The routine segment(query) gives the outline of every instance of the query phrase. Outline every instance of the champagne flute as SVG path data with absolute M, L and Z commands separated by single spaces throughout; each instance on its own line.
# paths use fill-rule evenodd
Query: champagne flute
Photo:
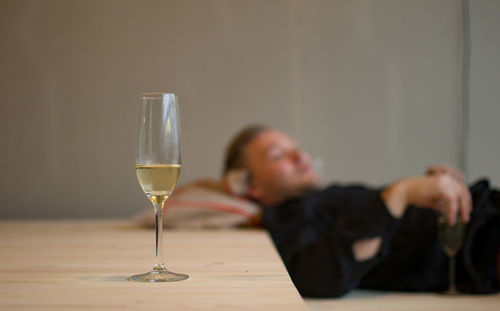
M 165 202 L 175 187 L 181 170 L 180 129 L 177 100 L 175 94 L 161 93 L 146 93 L 141 95 L 142 100 L 139 113 L 136 160 L 136 172 L 139 183 L 154 207 L 156 234 L 155 264 L 151 272 L 132 276 L 128 280 L 147 282 L 162 282 L 177 281 L 187 279 L 188 275 L 171 272 L 165 268 L 163 256 L 163 211 Z
M 456 295 L 460 293 L 456 290 L 455 276 L 455 259 L 458 252 L 461 248 L 464 242 L 466 228 L 466 224 L 458 219 L 454 225 L 450 225 L 444 215 L 442 215 L 437 219 L 438 235 L 438 239 L 441 246 L 444 251 L 449 259 L 449 286 L 447 291 L 443 292 L 443 294 L 452 295 Z

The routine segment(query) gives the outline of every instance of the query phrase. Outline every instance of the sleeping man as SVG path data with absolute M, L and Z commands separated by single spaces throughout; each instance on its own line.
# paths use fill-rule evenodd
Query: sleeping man
M 452 225 L 460 222 L 467 223 L 467 234 L 462 250 L 458 253 L 456 271 L 458 290 L 470 293 L 493 293 L 498 291 L 497 255 L 500 242 L 500 192 L 490 189 L 488 181 L 480 181 L 469 188 L 464 182 L 463 176 L 459 171 L 443 166 L 431 167 L 425 175 L 406 178 L 380 189 L 372 189 L 361 186 L 346 186 L 334 185 L 320 189 L 317 175 L 310 163 L 309 157 L 297 147 L 292 139 L 277 130 L 260 126 L 251 126 L 241 131 L 232 141 L 227 149 L 224 167 L 224 181 L 228 189 L 236 194 L 253 200 L 262 206 L 262 224 L 269 232 L 296 287 L 302 295 L 316 297 L 338 297 L 355 288 L 412 291 L 444 291 L 448 285 L 448 259 L 437 242 L 437 221 L 441 215 Z

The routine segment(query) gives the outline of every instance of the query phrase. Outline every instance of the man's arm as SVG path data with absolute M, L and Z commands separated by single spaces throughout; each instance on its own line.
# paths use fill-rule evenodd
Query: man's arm
M 429 175 L 403 179 L 393 184 L 384 190 L 381 195 L 384 202 L 389 212 L 393 217 L 398 218 L 402 217 L 408 205 L 412 204 L 420 207 L 430 208 L 445 214 L 447 219 L 450 224 L 456 223 L 458 214 L 463 222 L 469 222 L 472 209 L 472 202 L 470 192 L 468 188 L 463 181 L 463 175 L 459 174 L 455 169 L 451 175 L 448 167 L 440 166 L 427 170 Z M 374 238 L 364 239 L 355 242 L 352 247 L 355 259 L 359 261 L 370 259 L 378 253 L 382 240 L 379 236 Z
M 463 222 L 469 222 L 472 209 L 472 202 L 470 192 L 464 182 L 459 180 L 450 174 L 444 173 L 431 175 L 414 177 L 403 179 L 393 184 L 384 190 L 381 195 L 389 211 L 394 217 L 399 218 L 403 215 L 408 205 L 412 204 L 421 207 L 430 208 L 443 213 L 450 224 L 456 224 L 458 214 Z

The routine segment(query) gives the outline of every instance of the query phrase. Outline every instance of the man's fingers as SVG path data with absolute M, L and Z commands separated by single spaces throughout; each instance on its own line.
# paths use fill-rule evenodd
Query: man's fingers
M 470 215 L 472 211 L 472 201 L 470 192 L 468 188 L 465 184 L 461 183 L 459 183 L 460 191 L 459 199 L 460 203 L 460 215 L 463 222 L 467 223 L 470 219 Z
M 440 165 L 436 165 L 434 166 L 429 166 L 426 173 L 428 175 L 434 175 L 442 173 L 445 173 Z
M 455 168 L 444 165 L 436 165 L 428 167 L 427 172 L 428 175 L 444 174 L 448 174 L 460 181 L 464 181 L 465 177 L 463 173 L 459 170 L 455 169 Z
M 468 188 L 465 184 L 454 179 L 448 178 L 447 182 L 442 190 L 445 197 L 446 206 L 447 208 L 445 213 L 447 218 L 450 225 L 455 225 L 458 216 L 465 223 L 469 222 L 470 218 L 470 214 L 472 209 L 472 205 L 470 193 Z
M 446 189 L 443 193 L 443 199 L 445 206 L 445 210 L 441 212 L 446 216 L 447 220 L 450 225 L 454 225 L 455 224 L 457 219 L 458 199 L 451 189 Z
M 450 169 L 449 173 L 456 179 L 461 182 L 463 182 L 465 181 L 465 177 L 463 173 L 461 171 L 451 168 Z
M 467 186 L 464 182 L 458 180 L 449 174 L 437 174 L 433 176 L 424 177 L 420 179 L 413 179 L 412 187 L 407 187 L 408 201 L 410 204 L 414 204 L 418 206 L 429 207 L 439 211 L 446 217 L 447 221 L 451 225 L 456 224 L 458 217 L 464 222 L 469 222 L 472 209 L 472 201 L 470 192 Z

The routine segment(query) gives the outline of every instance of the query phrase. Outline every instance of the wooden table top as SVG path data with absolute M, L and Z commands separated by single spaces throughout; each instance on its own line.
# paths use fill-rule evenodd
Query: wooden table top
M 0 310 L 154 310 L 266 310 L 307 310 L 306 305 L 293 285 L 267 233 L 258 230 L 204 231 L 165 231 L 165 253 L 167 270 L 189 274 L 189 280 L 169 283 L 146 283 L 126 281 L 130 275 L 150 271 L 154 262 L 154 231 L 135 227 L 124 221 L 96 220 L 84 221 L 12 221 L 2 220 L 0 224 Z

